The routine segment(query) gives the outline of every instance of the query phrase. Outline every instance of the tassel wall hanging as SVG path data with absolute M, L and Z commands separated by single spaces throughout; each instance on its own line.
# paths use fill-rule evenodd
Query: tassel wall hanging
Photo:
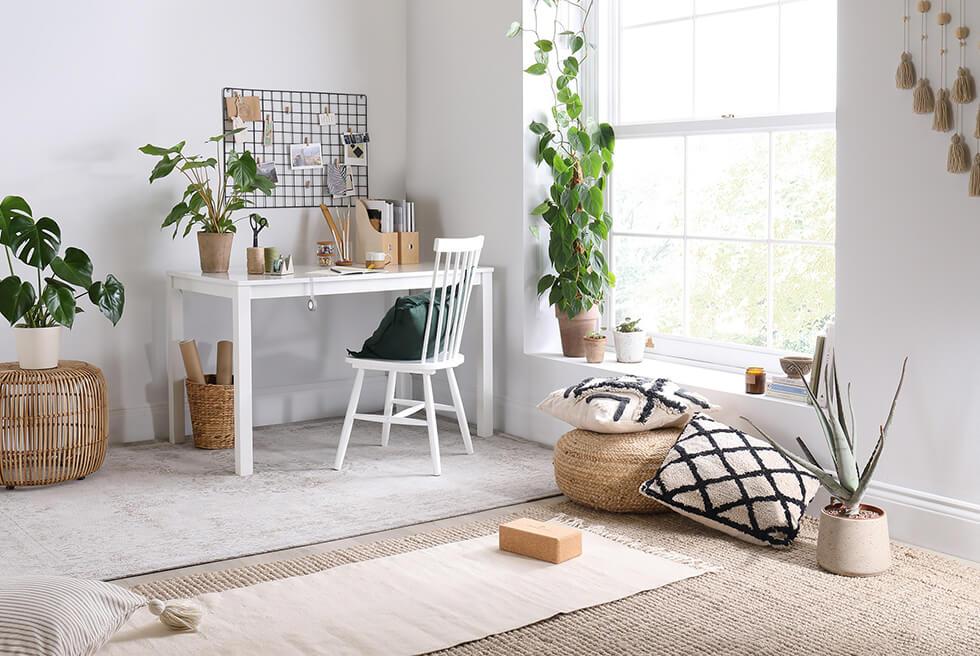
M 917 9 L 920 14 L 921 22 L 920 52 L 921 58 L 921 74 L 915 86 L 913 96 L 913 111 L 917 114 L 927 114 L 933 112 L 935 108 L 935 97 L 927 76 L 928 72 L 927 63 L 928 33 L 927 15 L 931 8 L 931 2 L 927 0 L 918 0 Z
M 939 59 L 940 65 L 940 87 L 936 96 L 933 120 L 933 131 L 948 132 L 952 129 L 952 107 L 946 82 L 947 78 L 947 27 L 951 20 L 951 16 L 946 10 L 946 0 L 942 0 L 942 8 L 937 17 L 937 21 L 940 26 L 941 38 Z
M 969 195 L 972 197 L 980 197 L 980 109 L 979 107 L 976 122 L 974 136 L 977 141 L 977 151 L 970 174 L 969 189 Z
M 957 123 L 959 130 L 952 137 L 947 160 L 947 170 L 951 173 L 962 173 L 971 172 L 970 155 L 968 145 L 961 133 L 964 129 L 964 105 L 972 101 L 975 96 L 975 87 L 973 78 L 966 66 L 966 39 L 969 33 L 969 28 L 965 26 L 965 0 L 960 0 L 960 25 L 956 29 L 954 34 L 959 43 L 959 65 L 957 71 L 957 78 L 953 85 L 952 96 L 953 101 L 957 103 Z
M 909 90 L 914 88 L 916 81 L 916 73 L 910 50 L 910 0 L 905 0 L 905 8 L 903 18 L 903 50 L 900 57 L 900 63 L 896 72 L 896 87 L 899 89 Z

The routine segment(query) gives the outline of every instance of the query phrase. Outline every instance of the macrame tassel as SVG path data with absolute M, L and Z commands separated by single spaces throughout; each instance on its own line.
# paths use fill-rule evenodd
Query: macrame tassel
M 913 95 L 913 111 L 917 114 L 927 114 L 933 112 L 935 108 L 935 98 L 928 79 L 922 78 L 917 81 Z
M 947 89 L 939 89 L 935 104 L 933 126 L 933 130 L 943 132 L 949 132 L 952 128 L 952 105 L 949 98 L 949 93 Z
M 161 622 L 170 629 L 176 631 L 196 631 L 201 622 L 204 613 L 197 605 L 184 601 L 175 601 L 165 602 L 158 599 L 149 599 L 146 605 L 152 614 L 158 616 Z
M 966 143 L 959 134 L 953 134 L 948 154 L 947 169 L 949 173 L 964 173 L 970 170 L 970 157 L 969 148 Z
M 972 197 L 980 197 L 980 153 L 977 153 L 974 158 L 973 165 L 970 172 L 969 191 L 969 195 Z
M 967 104 L 973 102 L 976 97 L 976 88 L 975 81 L 969 69 L 963 67 L 959 67 L 957 77 L 953 85 L 951 97 L 953 101 L 959 104 Z
M 900 63 L 896 72 L 896 87 L 899 89 L 913 89 L 916 82 L 916 73 L 910 52 L 902 52 Z

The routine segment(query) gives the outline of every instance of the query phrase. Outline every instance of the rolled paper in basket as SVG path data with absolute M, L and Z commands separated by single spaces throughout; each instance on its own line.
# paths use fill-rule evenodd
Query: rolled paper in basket
M 185 368 L 187 379 L 199 384 L 205 384 L 205 379 L 198 349 L 195 340 L 184 340 L 179 343 L 179 345 Z
M 217 342 L 217 353 L 216 384 L 221 385 L 232 385 L 233 349 L 232 341 L 222 340 Z

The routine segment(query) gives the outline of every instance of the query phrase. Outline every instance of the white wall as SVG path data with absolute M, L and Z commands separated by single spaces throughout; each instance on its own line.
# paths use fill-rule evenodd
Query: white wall
M 405 0 L 294 0 L 278 3 L 243 0 L 234 3 L 181 0 L 76 2 L 39 0 L 0 5 L 5 55 L 0 61 L 4 131 L 0 194 L 24 195 L 37 213 L 59 219 L 65 244 L 83 248 L 92 258 L 99 276 L 112 271 L 126 284 L 127 308 L 116 330 L 95 311 L 79 316 L 75 328 L 65 336 L 63 357 L 87 360 L 103 368 L 109 381 L 113 441 L 145 439 L 166 434 L 163 286 L 163 270 L 198 268 L 195 238 L 175 241 L 158 226 L 182 188 L 177 179 L 146 183 L 154 161 L 136 151 L 147 142 L 168 145 L 187 138 L 189 149 L 206 148 L 202 141 L 222 130 L 220 95 L 224 86 L 360 92 L 368 94 L 371 147 L 371 193 L 380 196 L 404 196 L 406 155 Z M 254 307 L 257 425 L 341 413 L 349 393 L 349 369 L 342 362 L 345 347 L 357 346 L 386 306 L 381 295 L 365 308 L 362 299 L 340 298 L 321 303 L 317 315 L 309 315 L 303 302 L 264 302 Z M 300 263 L 311 264 L 313 243 L 329 234 L 317 209 L 267 211 L 272 227 L 262 234 L 263 243 L 297 254 Z M 229 307 L 198 299 L 188 301 L 188 335 L 200 339 L 204 353 L 213 357 L 213 341 L 230 337 Z M 251 243 L 247 224 L 235 242 L 232 266 L 244 268 L 244 248 Z M 0 326 L 0 360 L 15 359 L 11 330 Z
M 980 236 L 976 212 L 980 200 L 966 197 L 966 176 L 950 176 L 944 169 L 948 139 L 929 130 L 928 119 L 912 115 L 910 94 L 894 90 L 893 76 L 901 45 L 899 4 L 882 0 L 840 3 L 838 294 L 839 359 L 842 378 L 853 381 L 856 410 L 865 453 L 871 450 L 879 421 L 883 421 L 904 354 L 911 355 L 909 376 L 871 498 L 890 510 L 895 537 L 980 560 L 980 486 L 976 478 L 980 449 L 976 428 L 979 351 L 976 335 L 980 309 L 970 292 L 980 273 L 980 260 L 973 253 Z M 409 14 L 410 162 L 407 183 L 409 196 L 423 201 L 437 234 L 487 234 L 486 262 L 498 266 L 496 304 L 497 426 L 508 432 L 551 444 L 567 428 L 534 410 L 534 404 L 550 390 L 595 372 L 575 364 L 546 361 L 523 354 L 554 348 L 556 328 L 551 310 L 532 300 L 534 282 L 546 264 L 541 245 L 528 234 L 528 211 L 541 200 L 541 178 L 530 161 L 531 145 L 523 128 L 542 107 L 538 80 L 524 80 L 521 44 L 503 37 L 506 26 L 527 8 L 521 0 L 487 3 L 413 0 Z M 804 408 L 755 402 L 742 406 L 737 395 L 726 395 L 725 420 L 746 412 L 789 444 L 800 433 L 816 446 L 822 443 L 812 412 Z

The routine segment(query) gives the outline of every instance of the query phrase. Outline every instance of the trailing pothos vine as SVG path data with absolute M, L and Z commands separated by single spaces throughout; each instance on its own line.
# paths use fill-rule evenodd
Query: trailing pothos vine
M 571 318 L 602 303 L 606 288 L 615 284 L 615 277 L 608 266 L 602 247 L 612 227 L 612 216 L 604 209 L 608 175 L 612 172 L 615 135 L 611 126 L 583 116 L 584 106 L 579 90 L 579 73 L 592 48 L 584 31 L 594 2 L 581 0 L 534 0 L 532 25 L 512 24 L 507 35 L 514 38 L 524 31 L 534 36 L 534 62 L 524 70 L 529 75 L 547 77 L 553 99 L 549 123 L 532 121 L 528 129 L 537 137 L 536 162 L 550 167 L 553 179 L 548 198 L 535 207 L 531 214 L 541 216 L 550 228 L 549 257 L 555 272 L 543 275 L 537 283 L 538 295 L 548 292 L 549 303 Z M 570 14 L 576 28 L 568 29 L 560 19 L 564 12 Z M 537 18 L 542 4 L 549 15 L 543 27 Z

